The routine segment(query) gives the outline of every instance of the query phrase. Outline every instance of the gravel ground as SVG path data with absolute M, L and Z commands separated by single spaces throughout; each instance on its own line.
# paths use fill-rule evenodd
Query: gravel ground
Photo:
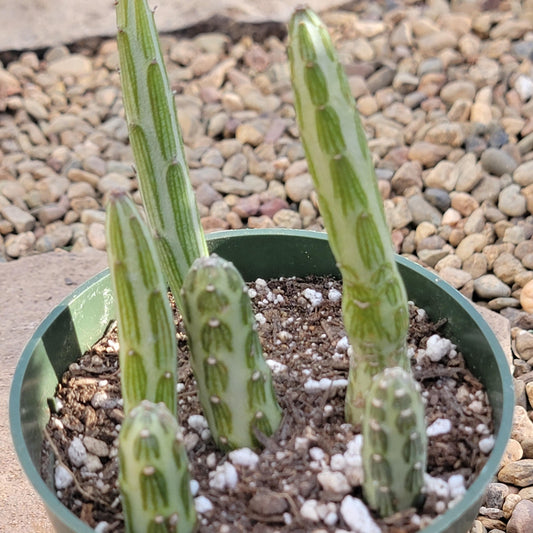
M 366 128 L 396 249 L 432 268 L 466 296 L 509 319 L 512 329 L 517 404 L 513 436 L 497 482 L 491 485 L 474 532 L 532 533 L 533 513 L 533 161 L 533 1 L 485 1 L 372 2 L 364 0 L 325 15 L 345 67 Z M 104 209 L 108 192 L 116 186 L 126 187 L 140 203 L 123 114 L 114 40 L 93 40 L 89 43 L 6 57 L 0 67 L 0 261 L 12 261 L 26 255 L 64 248 L 78 251 L 88 247 L 105 250 Z M 232 228 L 290 227 L 323 230 L 323 226 L 295 122 L 283 30 L 274 31 L 260 40 L 245 34 L 232 40 L 221 32 L 164 37 L 163 43 L 204 228 L 208 231 Z

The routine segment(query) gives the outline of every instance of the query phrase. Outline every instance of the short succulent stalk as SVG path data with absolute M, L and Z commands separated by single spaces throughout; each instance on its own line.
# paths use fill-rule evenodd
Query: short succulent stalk
M 117 37 L 124 105 L 141 194 L 149 222 L 155 232 L 157 245 L 168 284 L 178 302 L 183 279 L 196 257 L 209 255 L 189 174 L 173 96 L 164 64 L 154 18 L 146 0 L 117 0 L 116 9 L 118 32 Z
M 197 381 L 200 401 L 214 439 L 222 449 L 258 446 L 257 431 L 269 437 L 278 427 L 281 419 L 281 412 L 273 388 L 270 370 L 264 359 L 246 286 L 240 274 L 233 264 L 213 254 L 209 257 L 196 260 L 185 280 L 182 293 L 184 309 L 184 318 L 191 354 L 191 364 Z
M 346 419 L 353 424 L 360 424 L 364 411 L 365 395 L 375 374 L 387 367 L 398 366 L 408 369 L 409 363 L 406 351 L 406 339 L 408 328 L 408 306 L 405 288 L 395 263 L 389 228 L 386 223 L 383 205 L 364 131 L 342 67 L 339 61 L 327 30 L 315 13 L 309 9 L 300 8 L 295 11 L 289 26 L 289 55 L 296 113 L 301 137 L 314 183 L 330 244 L 343 278 L 343 312 L 344 322 L 352 348 L 351 367 L 347 392 Z
M 120 348 L 119 360 L 124 408 L 126 414 L 144 399 L 165 403 L 171 412 L 176 416 L 176 381 L 177 356 L 174 323 L 167 294 L 167 287 L 164 280 L 153 240 L 133 201 L 125 192 L 111 193 L 107 210 L 106 227 L 108 259 L 117 308 L 118 333 Z
M 427 441 L 424 417 L 424 404 L 418 385 L 411 375 L 400 367 L 393 367 L 376 375 L 368 395 L 363 423 L 363 446 L 362 450 L 364 474 L 363 490 L 367 503 L 383 517 L 388 516 L 416 505 L 420 498 L 426 464 Z
M 190 489 L 190 482 L 187 457 L 181 431 L 176 419 L 163 403 L 157 404 L 144 400 L 125 417 L 119 436 L 119 483 L 126 529 L 126 533 L 189 533 L 195 530 L 196 520 L 196 513 Z

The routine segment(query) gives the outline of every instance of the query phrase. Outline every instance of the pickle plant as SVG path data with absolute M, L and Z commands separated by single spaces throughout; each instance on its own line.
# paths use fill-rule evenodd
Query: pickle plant
M 121 487 L 128 531 L 189 532 L 195 523 L 188 483 L 187 467 L 176 418 L 175 377 L 175 340 L 172 333 L 173 322 L 165 297 L 167 283 L 184 318 L 191 351 L 191 364 L 197 380 L 201 404 L 216 442 L 224 449 L 257 445 L 256 432 L 272 435 L 281 422 L 281 412 L 273 390 L 270 371 L 263 358 L 246 288 L 234 266 L 218 257 L 209 256 L 185 160 L 183 143 L 153 16 L 145 0 L 120 0 L 116 1 L 119 55 L 124 106 L 141 194 L 150 229 L 146 228 L 131 199 L 121 192 L 111 196 L 107 221 L 111 272 L 117 301 L 122 381 L 127 416 L 120 437 Z M 310 9 L 297 8 L 289 26 L 289 53 L 298 124 L 331 246 L 343 277 L 343 317 L 352 348 L 345 418 L 354 425 L 364 424 L 365 492 L 372 506 L 385 514 L 415 503 L 425 463 L 422 399 L 410 376 L 406 345 L 408 318 L 407 296 L 393 257 L 391 241 L 364 132 L 343 71 L 326 28 Z M 402 453 L 396 454 L 392 443 L 402 438 Z M 173 498 L 178 492 L 181 504 Z
M 363 423 L 363 434 L 365 465 L 365 492 L 369 495 L 371 504 L 385 514 L 412 505 L 421 489 L 426 455 L 425 441 L 421 436 L 414 458 L 411 451 L 407 457 L 395 454 L 395 448 L 406 435 L 423 435 L 423 400 L 413 380 L 409 379 L 410 363 L 407 353 L 407 337 L 409 321 L 408 302 L 405 288 L 394 259 L 392 243 L 365 133 L 344 72 L 326 28 L 314 11 L 299 7 L 292 16 L 289 26 L 289 56 L 296 114 L 302 141 L 331 247 L 343 279 L 342 311 L 344 323 L 350 343 L 350 366 L 345 411 L 347 421 L 357 426 Z M 412 431 L 406 428 L 403 419 L 405 412 L 396 405 L 395 389 L 400 380 L 412 412 L 416 414 L 416 424 Z M 393 368 L 408 375 L 403 378 L 391 379 L 386 372 Z M 382 474 L 375 481 L 369 477 L 378 470 Z M 413 462 L 417 465 L 416 475 L 411 475 Z M 378 407 L 386 412 L 378 417 Z M 390 500 L 390 505 L 383 504 L 381 499 Z

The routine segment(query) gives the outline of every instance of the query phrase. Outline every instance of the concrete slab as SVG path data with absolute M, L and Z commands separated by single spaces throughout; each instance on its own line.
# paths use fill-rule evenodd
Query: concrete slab
M 13 50 L 30 50 L 71 43 L 85 38 L 113 36 L 116 32 L 114 0 L 95 0 L 74 2 L 70 0 L 18 0 L 0 2 L 0 20 L 2 24 L 0 35 L 0 51 Z M 148 0 L 153 7 L 157 5 L 156 19 L 159 30 L 167 32 L 183 29 L 209 20 L 214 17 L 223 17 L 236 22 L 259 23 L 272 21 L 286 23 L 295 7 L 303 2 L 299 0 L 237 0 L 197 0 L 193 2 L 180 2 L 176 0 Z M 346 0 L 307 0 L 306 4 L 319 12 L 346 3 Z
M 0 264 L 0 362 L 0 436 L 0 531 L 14 533 L 52 533 L 52 529 L 39 499 L 25 478 L 20 467 L 12 445 L 9 429 L 8 412 L 8 400 L 11 381 L 20 353 L 33 332 L 49 311 L 58 304 L 79 285 L 102 270 L 107 266 L 106 253 L 89 248 L 86 252 L 80 254 L 57 252 L 27 257 L 14 262 Z

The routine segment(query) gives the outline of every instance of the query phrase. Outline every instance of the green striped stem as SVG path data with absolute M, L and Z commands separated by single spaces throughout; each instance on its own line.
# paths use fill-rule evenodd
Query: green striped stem
M 296 113 L 301 137 L 331 247 L 343 277 L 343 312 L 344 322 L 352 348 L 351 366 L 347 393 L 346 416 L 348 421 L 357 425 L 361 422 L 364 411 L 365 395 L 371 384 L 372 376 L 387 367 L 400 366 L 408 370 L 409 363 L 406 351 L 406 338 L 408 327 L 408 308 L 406 292 L 395 263 L 391 239 L 366 138 L 343 68 L 339 61 L 327 30 L 315 13 L 309 9 L 299 7 L 294 14 L 289 25 L 289 55 Z
M 386 369 L 376 376 L 368 395 L 365 416 L 363 423 L 363 446 L 362 451 L 364 474 L 363 490 L 367 503 L 384 517 L 417 505 L 423 487 L 424 473 L 426 469 L 427 440 L 424 416 L 424 405 L 417 383 L 409 373 L 398 367 Z
M 190 489 L 190 482 L 187 457 L 181 431 L 175 418 L 165 405 L 143 401 L 125 417 L 119 435 L 119 481 L 126 533 L 190 533 L 196 530 L 196 513 Z
M 196 257 L 209 255 L 193 190 L 190 182 L 182 138 L 173 97 L 163 59 L 153 15 L 145 0 L 116 0 L 116 10 L 118 33 L 117 37 L 124 105 L 131 144 L 136 164 L 140 190 L 149 221 L 156 235 L 156 242 L 167 281 L 178 303 L 183 279 Z
M 270 369 L 265 362 L 255 325 L 255 320 L 244 280 L 233 264 L 215 255 L 196 260 L 184 282 L 182 297 L 185 311 L 184 317 L 191 353 L 191 364 L 197 381 L 200 401 L 214 439 L 222 449 L 231 449 L 245 447 L 257 447 L 259 443 L 255 436 L 256 429 L 269 437 L 277 428 L 281 420 L 281 412 L 273 389 Z
M 155 402 L 164 402 L 172 413 L 176 414 L 176 371 L 177 363 L 175 329 L 165 284 L 153 240 L 134 203 L 125 192 L 111 193 L 107 209 L 106 228 L 108 260 L 117 309 L 122 394 L 126 414 L 141 401 L 145 399 Z

